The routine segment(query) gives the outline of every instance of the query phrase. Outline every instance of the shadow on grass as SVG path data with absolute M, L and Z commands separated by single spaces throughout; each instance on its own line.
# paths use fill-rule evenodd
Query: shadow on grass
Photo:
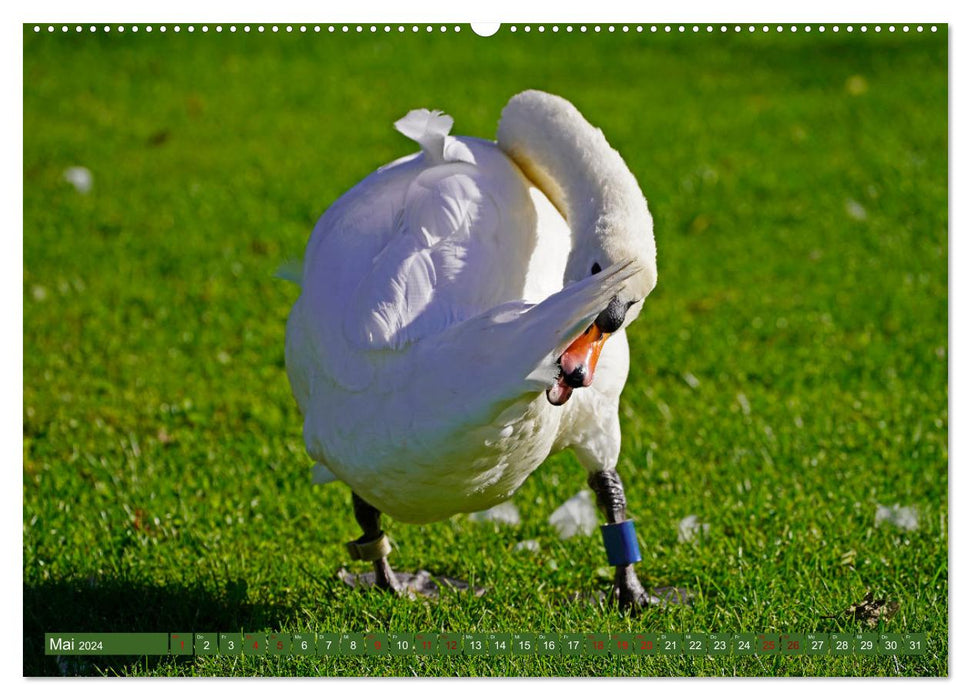
M 156 585 L 120 580 L 98 581 L 76 579 L 24 586 L 24 676 L 114 675 L 135 664 L 152 668 L 170 657 L 143 657 L 139 660 L 132 656 L 62 657 L 44 655 L 45 633 L 116 632 L 228 632 L 275 629 L 293 617 L 293 611 L 284 607 L 248 602 L 246 583 L 239 581 L 225 582 L 217 592 L 200 584 L 180 584 Z M 192 663 L 192 656 L 179 657 L 180 662 Z

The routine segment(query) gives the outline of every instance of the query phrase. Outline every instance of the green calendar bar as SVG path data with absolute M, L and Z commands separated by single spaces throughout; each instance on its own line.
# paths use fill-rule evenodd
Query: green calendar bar
M 708 635 L 699 633 L 686 633 L 684 636 L 684 653 L 688 655 L 705 655 L 707 652 Z
M 877 655 L 879 652 L 879 635 L 875 633 L 860 633 L 855 636 L 855 646 L 854 651 L 859 654 L 866 655 Z
M 514 633 L 511 640 L 512 648 L 512 653 L 518 655 L 533 655 L 536 653 L 537 635 L 529 633 Z
M 267 654 L 277 656 L 287 656 L 291 655 L 292 640 L 290 635 L 279 633 L 271 633 L 267 635 Z
M 508 633 L 487 633 L 488 649 L 487 653 L 490 655 L 510 655 L 512 652 L 512 635 Z
M 170 638 L 169 651 L 172 655 L 183 656 L 190 656 L 194 654 L 193 643 L 193 634 L 184 632 L 182 633 L 170 633 Z
M 757 635 L 748 633 L 739 633 L 732 636 L 732 643 L 731 647 L 733 655 L 740 656 L 755 655 L 757 650 Z
M 635 643 L 635 655 L 644 656 L 648 656 L 657 654 L 658 644 L 658 635 L 651 633 L 637 633 L 634 635 Z
M 406 656 L 417 653 L 420 654 L 432 654 L 436 653 L 437 647 L 437 640 L 435 636 L 427 634 L 391 633 L 389 637 L 390 653 L 395 656 Z
M 575 633 L 560 634 L 561 642 L 561 655 L 576 656 L 583 655 L 585 651 L 586 635 Z
M 316 636 L 316 652 L 318 656 L 336 656 L 341 655 L 341 635 L 337 633 L 318 633 Z
M 483 633 L 467 633 L 462 635 L 461 644 L 463 653 L 469 655 L 489 655 L 488 640 L 488 636 Z
M 296 633 L 291 636 L 291 654 L 297 656 L 307 655 L 308 656 L 314 655 L 316 651 L 315 637 L 309 633 Z
M 922 633 L 908 633 L 903 635 L 903 649 L 900 653 L 907 655 L 916 655 L 923 654 L 927 652 L 928 641 L 926 635 Z
M 806 644 L 805 653 L 809 655 L 825 655 L 829 653 L 830 642 L 828 635 L 818 633 L 806 634 Z
M 610 636 L 610 653 L 615 655 L 626 656 L 633 655 L 636 644 L 633 634 L 614 634 Z
M 664 655 L 678 655 L 684 653 L 684 636 L 680 634 L 664 632 L 658 635 L 657 653 Z
M 345 633 L 340 635 L 340 653 L 343 655 L 356 656 L 365 654 L 365 634 Z
M 67 656 L 86 655 L 153 656 L 167 655 L 169 651 L 169 633 L 46 633 L 45 638 L 45 654 Z
M 389 655 L 391 652 L 391 647 L 388 635 L 383 633 L 369 633 L 365 635 L 365 653 L 368 655 L 380 656 Z
M 759 634 L 757 640 L 757 653 L 760 655 L 778 655 L 781 651 L 781 636 L 772 634 Z
M 226 655 L 237 655 L 242 654 L 242 649 L 243 635 L 239 633 L 219 633 L 218 638 L 218 646 L 219 654 Z
M 561 651 L 560 636 L 555 633 L 542 633 L 536 635 L 537 647 L 535 652 L 539 655 L 560 655 Z
M 196 633 L 194 636 L 194 649 L 196 655 L 216 655 L 218 652 L 218 635 L 215 633 Z
M 805 654 L 807 643 L 806 635 L 790 634 L 782 634 L 780 638 L 781 648 L 781 654 L 791 656 Z
M 585 635 L 586 641 L 584 652 L 587 655 L 596 655 L 605 656 L 610 652 L 609 645 L 609 634 L 604 634 L 593 633 Z
M 265 633 L 244 633 L 243 638 L 243 654 L 246 655 L 256 656 L 265 655 L 267 648 L 267 641 Z
M 884 633 L 880 634 L 879 649 L 879 653 L 886 655 L 901 654 L 903 649 L 903 643 L 904 635 L 899 634 Z
M 439 643 L 438 646 L 438 653 L 449 655 L 459 655 L 463 653 L 463 644 L 462 635 L 455 633 L 443 633 L 438 636 Z
M 488 656 L 606 656 L 621 657 L 654 656 L 821 656 L 859 655 L 863 656 L 918 655 L 929 653 L 927 633 L 693 633 L 649 632 L 620 633 L 494 632 L 467 633 L 447 632 L 284 633 L 279 632 L 218 633 L 214 632 L 173 632 L 165 633 L 45 633 L 45 655 L 134 656 L 164 655 L 183 656 L 239 655 L 254 656 L 420 656 L 429 657 L 451 655 Z
M 849 655 L 854 653 L 855 649 L 855 638 L 853 634 L 847 633 L 835 633 L 830 635 L 830 653 L 834 655 Z
M 709 633 L 707 643 L 707 653 L 712 656 L 726 656 L 732 654 L 732 647 L 733 635 L 730 633 Z

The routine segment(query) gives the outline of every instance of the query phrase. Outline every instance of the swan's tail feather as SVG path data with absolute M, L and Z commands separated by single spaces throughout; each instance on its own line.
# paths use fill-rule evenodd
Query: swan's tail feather
M 438 110 L 416 109 L 395 122 L 394 126 L 402 134 L 420 144 L 423 150 L 431 156 L 438 155 L 439 160 L 443 159 L 444 141 L 455 122 L 452 117 Z
M 433 162 L 462 161 L 475 164 L 474 157 L 466 145 L 449 135 L 454 122 L 452 117 L 440 111 L 434 111 L 422 108 L 413 110 L 393 124 L 400 133 L 419 143 L 426 158 Z

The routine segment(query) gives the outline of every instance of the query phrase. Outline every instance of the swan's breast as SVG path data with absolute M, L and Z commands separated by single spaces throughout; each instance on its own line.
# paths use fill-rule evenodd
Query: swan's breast
M 467 426 L 440 444 L 428 444 L 428 451 L 400 451 L 387 463 L 373 463 L 350 469 L 340 465 L 333 469 L 338 476 L 375 507 L 397 520 L 414 523 L 432 522 L 459 513 L 485 510 L 510 498 L 523 482 L 548 456 L 553 446 L 561 414 L 553 410 L 542 394 L 515 402 L 489 425 Z

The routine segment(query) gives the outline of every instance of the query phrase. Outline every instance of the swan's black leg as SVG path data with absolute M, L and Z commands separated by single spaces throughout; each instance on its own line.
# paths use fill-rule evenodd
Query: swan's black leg
M 385 534 L 380 527 L 381 512 L 358 496 L 356 493 L 352 493 L 352 498 L 355 517 L 364 534 L 355 541 L 348 543 L 348 550 L 353 558 L 373 562 L 376 586 L 382 588 L 399 592 L 403 590 L 387 560 L 387 555 L 390 551 L 390 545 Z
M 589 474 L 588 483 L 596 495 L 598 505 L 607 520 L 608 527 L 624 522 L 626 518 L 626 501 L 622 482 L 616 469 L 610 468 Z M 614 595 L 623 611 L 635 609 L 656 601 L 644 588 L 636 575 L 633 562 L 615 566 Z M 641 560 L 638 553 L 636 561 Z M 632 528 L 629 536 L 633 536 Z

